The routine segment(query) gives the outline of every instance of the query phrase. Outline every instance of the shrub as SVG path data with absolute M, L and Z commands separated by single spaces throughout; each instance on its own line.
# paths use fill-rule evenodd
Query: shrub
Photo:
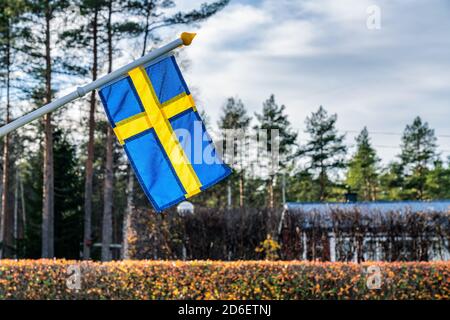
M 365 263 L 361 264 L 345 263 L 282 261 L 240 261 L 236 262 L 198 261 L 185 262 L 177 261 L 132 261 L 101 263 L 59 260 L 1 260 L 0 265 L 0 298 L 5 299 L 450 299 L 450 262 L 386 263 Z M 366 271 L 370 265 L 377 265 L 381 271 L 381 289 L 368 289 L 367 284 L 370 275 Z M 68 289 L 66 282 L 71 277 L 68 268 L 74 265 L 80 266 L 81 275 L 81 290 Z
M 282 231 L 282 259 L 287 260 L 302 257 L 302 253 L 306 251 L 306 260 L 330 260 L 329 239 L 330 233 L 334 232 L 336 261 L 369 260 L 396 261 L 424 261 L 445 259 L 450 251 L 449 243 L 450 233 L 450 211 L 431 211 L 427 212 L 415 211 L 405 205 L 405 210 L 401 211 L 392 210 L 388 211 L 381 211 L 376 209 L 366 210 L 362 208 L 335 208 L 331 207 L 323 211 L 315 211 L 291 210 L 285 215 Z
M 279 223 L 279 212 L 272 212 L 267 209 L 251 209 L 253 208 L 227 210 L 223 209 L 208 209 L 196 208 L 194 214 L 179 215 L 174 209 L 165 211 L 159 215 L 147 210 L 136 210 L 132 216 L 132 236 L 130 240 L 130 257 L 134 259 L 162 259 L 175 260 L 185 258 L 191 260 L 195 259 L 234 260 L 255 260 L 262 256 L 254 250 L 265 239 L 267 234 L 275 232 L 273 227 Z
M 258 249 L 269 233 L 281 247 L 273 253 L 283 260 L 305 259 L 327 261 L 331 261 L 330 234 L 334 233 L 335 261 L 373 260 L 394 261 L 424 261 L 444 259 L 450 250 L 450 212 L 427 212 L 413 211 L 408 207 L 401 213 L 394 210 L 385 212 L 374 210 L 364 212 L 356 208 L 331 208 L 325 212 L 290 210 L 282 214 L 282 209 L 214 209 L 196 208 L 193 215 L 180 215 L 174 210 L 168 210 L 161 214 L 137 210 L 133 213 L 130 243 L 130 257 L 134 259 L 162 259 L 175 260 L 179 259 L 252 260 L 266 258 Z
M 266 260 L 276 260 L 279 258 L 278 253 L 277 253 L 280 248 L 280 246 L 277 241 L 274 240 L 270 234 L 268 234 L 266 240 L 262 241 L 260 244 L 260 246 L 255 249 L 256 252 L 265 254 L 264 255 Z

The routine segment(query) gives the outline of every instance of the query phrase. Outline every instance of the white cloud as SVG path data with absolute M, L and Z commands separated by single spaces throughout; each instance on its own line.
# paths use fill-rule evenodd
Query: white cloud
M 252 113 L 261 109 L 262 101 L 274 92 L 278 101 L 286 105 L 294 127 L 304 131 L 304 118 L 322 104 L 330 112 L 339 114 L 338 127 L 344 131 L 349 130 L 348 139 L 351 144 L 356 131 L 367 125 L 370 131 L 400 133 L 416 115 L 420 115 L 435 129 L 437 135 L 450 134 L 448 125 L 450 93 L 447 89 L 450 78 L 450 44 L 446 30 L 450 29 L 450 20 L 447 13 L 449 6 L 444 0 L 399 2 L 384 0 L 373 1 L 359 0 L 336 1 L 332 0 L 266 1 L 234 1 L 224 10 L 203 24 L 193 45 L 183 52 L 191 61 L 191 67 L 184 73 L 189 85 L 195 88 L 203 107 L 215 122 L 226 97 L 239 95 Z M 391 160 L 400 150 L 381 146 L 399 146 L 400 136 L 373 134 L 372 139 L 384 161 Z M 381 10 L 381 30 L 370 30 L 366 28 L 367 8 L 371 5 L 378 5 Z M 441 149 L 450 150 L 450 139 L 440 137 Z

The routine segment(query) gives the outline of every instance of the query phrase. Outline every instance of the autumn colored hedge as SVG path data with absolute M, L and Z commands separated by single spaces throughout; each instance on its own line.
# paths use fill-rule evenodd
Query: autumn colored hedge
M 226 262 L 214 261 L 133 261 L 102 263 L 59 260 L 0 260 L 0 299 L 7 299 L 450 299 L 450 262 L 390 263 L 364 263 L 359 265 L 351 263 L 327 263 L 291 261 L 287 262 L 253 261 Z M 370 266 L 378 266 L 381 271 L 381 289 L 368 289 L 367 282 L 369 275 L 366 270 Z M 69 266 L 76 266 L 81 272 L 81 290 L 69 289 L 67 285 L 67 279 L 73 280 Z

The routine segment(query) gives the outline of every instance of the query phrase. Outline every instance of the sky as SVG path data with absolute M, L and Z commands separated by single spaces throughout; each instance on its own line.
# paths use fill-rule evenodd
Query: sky
M 444 158 L 450 155 L 450 36 L 450 2 L 443 0 L 374 0 L 370 1 L 362 0 L 233 0 L 225 9 L 200 25 L 190 29 L 199 33 L 192 45 L 183 50 L 182 56 L 188 59 L 190 65 L 183 74 L 200 108 L 205 110 L 214 124 L 227 97 L 234 96 L 241 98 L 252 115 L 261 110 L 263 101 L 273 92 L 278 103 L 285 105 L 293 127 L 299 134 L 299 144 L 305 143 L 305 119 L 322 104 L 329 113 L 338 113 L 337 128 L 347 136 L 346 142 L 352 147 L 356 135 L 366 125 L 379 155 L 385 163 L 393 160 L 400 151 L 399 147 L 403 130 L 417 116 L 428 122 L 438 137 L 439 150 Z M 192 9 L 202 2 L 183 0 L 178 2 L 178 9 Z M 349 155 L 355 150 L 351 147 Z

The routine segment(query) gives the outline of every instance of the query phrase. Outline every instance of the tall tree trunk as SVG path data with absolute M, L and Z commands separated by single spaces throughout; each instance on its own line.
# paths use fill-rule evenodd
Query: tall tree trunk
M 130 164 L 128 166 L 127 198 L 126 205 L 126 209 L 123 217 L 122 232 L 122 248 L 121 253 L 122 259 L 130 259 L 129 250 L 129 234 L 131 227 L 131 223 L 132 215 L 134 208 L 134 203 L 133 199 L 134 193 L 134 174 Z M 148 36 L 149 32 L 148 30 L 149 26 L 150 12 L 152 11 L 148 10 L 146 17 L 146 23 L 145 27 L 144 36 L 143 48 L 141 56 L 145 55 L 147 48 Z
M 130 165 L 128 168 L 128 172 L 127 197 L 126 210 L 123 219 L 123 227 L 122 234 L 123 238 L 122 251 L 122 259 L 130 259 L 129 250 L 129 234 L 131 226 L 131 220 L 134 207 L 133 199 L 134 179 L 134 174 L 132 170 Z
M 323 164 L 321 164 L 321 170 L 319 178 L 320 190 L 320 197 L 319 197 L 321 202 L 325 200 L 325 189 L 326 185 L 325 180 L 325 172 L 323 168 Z
M 269 182 L 269 187 L 268 185 L 269 193 L 269 208 L 272 209 L 274 208 L 274 192 L 273 187 L 274 179 L 273 175 L 270 175 Z
M 146 21 L 144 29 L 144 33 L 143 46 L 142 55 L 140 56 L 144 56 L 146 52 L 147 45 L 149 33 L 149 23 L 151 12 L 151 10 L 148 10 L 146 16 Z
M 240 208 L 243 208 L 244 206 L 244 175 L 243 171 L 240 172 L 239 183 L 239 192 Z
M 377 199 L 377 182 L 374 182 L 372 186 L 371 195 L 371 201 L 376 201 Z
M 418 196 L 418 200 L 423 200 L 424 193 L 424 189 L 425 175 L 424 177 L 425 170 L 424 170 L 426 165 L 425 163 L 423 167 L 420 163 L 418 169 L 419 177 L 419 181 Z
M 2 191 L 2 216 L 0 237 L 0 241 L 2 244 L 0 251 L 0 258 L 8 257 L 12 257 L 14 244 L 13 233 L 13 226 L 14 222 L 13 217 L 13 213 L 11 209 L 10 188 L 10 173 L 11 169 L 10 158 L 10 136 L 9 134 L 4 137 L 3 160 L 3 171 L 2 182 L 3 186 Z M 7 49 L 6 64 L 6 120 L 5 118 L 7 124 L 11 121 L 10 112 L 10 71 L 11 57 L 10 53 L 11 47 L 10 37 L 8 36 L 6 40 Z
M 227 186 L 227 209 L 231 209 L 232 207 L 232 192 L 231 183 L 231 179 L 228 179 Z
M 326 189 L 325 180 L 325 168 L 323 160 L 320 160 L 320 164 L 319 183 L 319 201 L 323 202 L 325 199 L 325 187 Z M 320 153 L 321 159 L 324 159 L 324 153 L 322 148 L 320 148 Z M 323 141 L 323 135 L 320 136 L 320 141 Z
M 90 100 L 89 123 L 89 135 L 86 165 L 85 187 L 84 210 L 84 234 L 83 257 L 86 260 L 90 259 L 91 235 L 92 205 L 93 179 L 94 144 L 95 119 L 96 97 L 95 91 L 92 91 Z M 94 82 L 97 78 L 98 58 L 97 46 L 98 28 L 98 9 L 95 8 L 92 24 L 93 24 L 93 56 L 92 79 Z
M 107 128 L 106 149 L 105 180 L 104 181 L 104 209 L 103 214 L 102 237 L 102 261 L 107 261 L 111 260 L 111 253 L 110 246 L 112 242 L 112 218 L 113 196 L 113 154 L 114 134 L 112 128 L 108 124 Z M 108 6 L 109 6 L 107 27 L 108 39 L 108 59 L 109 61 L 108 72 L 112 72 L 112 61 L 113 57 L 112 52 L 112 28 L 111 24 L 112 12 L 112 0 L 110 0 Z
M 13 220 L 11 215 L 10 196 L 9 198 L 10 190 L 10 148 L 9 150 L 10 143 L 10 139 L 9 134 L 5 136 L 3 150 L 3 173 L 2 182 L 3 186 L 2 191 L 2 218 L 1 239 L 2 245 L 0 258 L 11 257 L 11 249 L 13 244 L 12 233 L 12 226 Z M 6 111 L 6 123 L 10 123 L 10 108 L 7 102 Z
M 25 200 L 23 184 L 22 178 L 21 177 L 19 172 L 19 184 L 20 192 L 21 204 L 22 224 L 22 230 L 21 239 L 24 239 L 25 237 L 27 225 L 26 211 L 25 204 Z M 26 252 L 26 248 L 24 243 L 22 247 L 23 252 Z
M 17 241 L 19 238 L 19 226 L 18 221 L 19 223 L 18 214 L 18 206 L 19 194 L 18 196 L 19 190 L 19 182 L 18 184 L 19 176 L 19 172 L 17 169 L 15 174 L 14 193 L 14 202 L 13 217 L 14 221 L 13 236 L 15 244 L 14 251 L 14 259 L 17 259 Z
M 42 258 L 50 258 L 54 256 L 54 177 L 53 154 L 53 132 L 51 120 L 51 113 L 47 113 L 44 118 L 44 132 L 45 136 L 44 141 L 44 159 L 43 182 L 43 201 L 42 234 Z M 51 75 L 51 37 L 50 24 L 52 16 L 50 2 L 46 1 L 46 7 L 45 20 L 46 24 L 45 35 L 45 58 L 46 62 L 45 77 L 45 96 L 46 104 L 50 103 L 52 98 Z

